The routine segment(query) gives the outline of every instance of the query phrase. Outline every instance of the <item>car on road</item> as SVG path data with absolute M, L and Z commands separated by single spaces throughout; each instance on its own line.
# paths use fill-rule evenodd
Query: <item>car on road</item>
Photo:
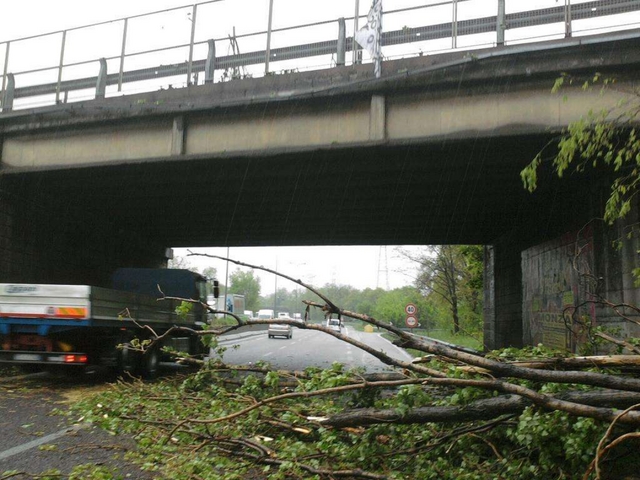
M 268 338 L 273 338 L 277 336 L 283 336 L 288 339 L 292 339 L 292 329 L 291 325 L 285 324 L 270 324 L 268 328 Z
M 274 310 L 270 309 L 260 309 L 257 314 L 257 319 L 262 320 L 266 320 L 274 318 Z
M 327 322 L 326 326 L 332 330 L 338 333 L 342 333 L 341 331 L 343 326 L 340 318 L 330 318 L 328 320 L 327 318 Z

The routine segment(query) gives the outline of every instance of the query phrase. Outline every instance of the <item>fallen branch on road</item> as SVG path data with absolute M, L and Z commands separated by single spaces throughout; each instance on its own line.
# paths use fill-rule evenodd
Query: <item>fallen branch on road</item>
M 175 326 L 167 335 L 187 333 L 203 337 L 215 336 L 246 326 L 282 323 L 301 329 L 322 332 L 366 352 L 394 369 L 394 373 L 376 377 L 336 369 L 298 372 L 272 369 L 266 364 L 236 367 L 217 361 L 184 358 L 180 361 L 202 367 L 200 372 L 175 389 L 177 406 L 169 417 L 153 417 L 153 407 L 165 413 L 170 395 L 142 395 L 146 405 L 133 413 L 129 399 L 120 406 L 104 406 L 95 413 L 132 421 L 154 432 L 152 444 L 157 448 L 188 449 L 192 455 L 223 455 L 249 465 L 281 470 L 292 476 L 316 475 L 320 478 L 386 478 L 391 464 L 409 478 L 423 478 L 405 464 L 429 465 L 430 478 L 454 478 L 460 466 L 449 461 L 452 452 L 492 478 L 566 478 L 562 472 L 584 472 L 607 425 L 616 425 L 616 438 L 598 450 L 604 462 L 622 441 L 634 436 L 640 423 L 640 412 L 630 411 L 620 416 L 621 410 L 640 401 L 640 380 L 632 374 L 640 362 L 636 355 L 530 358 L 502 358 L 421 337 L 368 315 L 341 309 L 327 298 L 325 303 L 303 300 L 306 306 L 361 321 L 397 336 L 399 346 L 413 349 L 425 355 L 414 361 L 400 361 L 354 338 L 310 322 L 292 319 L 242 320 L 221 329 L 196 330 Z M 544 461 L 555 452 L 552 439 L 577 452 L 578 462 L 555 469 Z M 549 439 L 533 445 L 530 430 L 543 430 Z M 262 267 L 236 262 L 241 265 L 269 271 L 307 288 L 305 283 Z M 375 454 L 370 458 L 357 449 L 360 443 Z M 618 368 L 631 369 L 631 375 L 617 373 Z M 195 300 L 171 298 L 196 304 Z M 160 336 L 150 342 L 163 341 Z

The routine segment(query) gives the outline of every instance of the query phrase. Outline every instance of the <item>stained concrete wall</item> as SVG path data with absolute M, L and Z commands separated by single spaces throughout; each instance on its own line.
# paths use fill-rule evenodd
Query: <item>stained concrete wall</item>
M 604 190 L 586 201 L 584 217 L 579 219 L 569 201 L 563 213 L 555 217 L 557 224 L 550 228 L 557 233 L 548 241 L 542 231 L 515 229 L 485 249 L 485 343 L 488 349 L 542 344 L 555 349 L 579 352 L 589 348 L 588 327 L 603 326 L 619 338 L 640 336 L 640 327 L 632 322 L 626 321 L 609 306 L 604 306 L 599 300 L 603 299 L 615 304 L 640 305 L 640 290 L 635 283 L 634 270 L 640 267 L 640 239 L 637 233 L 631 237 L 627 235 L 640 219 L 637 208 L 624 220 L 613 226 L 606 225 L 597 213 L 597 205 L 602 205 Z M 620 312 L 632 318 L 640 319 L 639 315 L 631 308 L 621 308 Z M 602 354 L 611 350 L 611 345 L 597 346 Z M 573 223 L 564 223 L 571 218 Z
M 606 228 L 603 226 L 596 230 L 596 255 L 594 259 L 594 272 L 598 281 L 597 290 L 604 298 L 613 303 L 640 306 L 640 289 L 636 285 L 636 277 L 633 270 L 640 268 L 640 239 L 637 226 L 640 219 L 638 204 L 624 221 L 618 222 L 615 226 Z M 596 305 L 595 314 L 598 324 L 606 327 L 621 337 L 640 337 L 640 326 L 624 320 L 609 307 Z M 619 312 L 640 322 L 640 316 L 635 310 L 622 307 Z
M 596 273 L 594 263 L 596 244 L 593 223 L 577 231 L 568 232 L 559 237 L 522 251 L 523 293 L 523 343 L 529 345 L 543 344 L 548 347 L 560 350 L 575 351 L 577 347 L 585 341 L 585 325 L 596 324 L 595 303 L 588 303 L 593 301 L 596 287 L 593 280 Z
M 633 270 L 639 267 L 638 251 L 639 241 L 637 235 L 627 238 L 628 226 L 638 221 L 636 213 L 613 227 L 604 224 L 601 220 L 595 220 L 580 229 L 568 232 L 554 239 L 523 251 L 522 256 L 523 284 L 523 322 L 524 344 L 542 344 L 549 347 L 576 352 L 593 350 L 589 343 L 588 329 L 595 326 L 603 326 L 613 335 L 621 338 L 640 335 L 640 327 L 624 319 L 609 306 L 604 305 L 601 300 L 617 304 L 640 305 L 640 290 L 635 285 Z M 621 314 L 638 319 L 638 313 L 628 308 L 620 308 Z M 611 350 L 611 345 L 598 346 L 601 353 Z

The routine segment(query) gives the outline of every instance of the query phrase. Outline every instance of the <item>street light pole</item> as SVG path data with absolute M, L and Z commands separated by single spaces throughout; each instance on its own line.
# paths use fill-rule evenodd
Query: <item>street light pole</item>
M 275 269 L 276 275 L 275 273 L 275 278 L 274 299 L 274 309 L 273 307 L 274 314 L 274 318 L 276 317 L 277 313 L 277 281 L 278 277 L 277 273 L 278 269 L 278 260 L 276 256 L 276 262 Z
M 222 310 L 226 310 L 227 306 L 228 281 L 229 273 L 229 254 L 230 248 L 228 245 L 227 250 L 226 256 L 227 258 L 226 265 L 225 282 L 224 297 Z

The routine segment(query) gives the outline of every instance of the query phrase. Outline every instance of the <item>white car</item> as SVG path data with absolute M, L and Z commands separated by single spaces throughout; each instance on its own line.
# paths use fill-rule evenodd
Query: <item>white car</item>
M 341 333 L 342 325 L 342 323 L 340 319 L 335 318 L 331 318 L 327 320 L 327 322 L 326 326 L 332 330 L 338 333 Z
M 270 324 L 268 328 L 268 338 L 273 338 L 277 336 L 283 336 L 288 339 L 292 339 L 292 329 L 291 325 L 285 324 Z

